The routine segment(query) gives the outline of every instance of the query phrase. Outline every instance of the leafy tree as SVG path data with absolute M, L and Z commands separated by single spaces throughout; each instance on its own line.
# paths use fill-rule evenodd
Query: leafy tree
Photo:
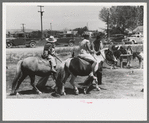
M 72 30 L 77 31 L 78 31 L 78 34 L 81 35 L 86 31 L 88 31 L 88 28 L 86 26 L 82 28 L 76 28 Z
M 39 31 L 32 31 L 31 34 L 31 38 L 41 38 L 41 31 L 37 30 Z
M 8 37 L 12 36 L 11 35 L 10 31 L 8 31 Z

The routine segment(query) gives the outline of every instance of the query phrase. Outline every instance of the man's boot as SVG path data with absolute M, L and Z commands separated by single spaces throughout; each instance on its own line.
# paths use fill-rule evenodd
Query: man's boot
M 57 72 L 54 67 L 55 66 L 51 66 L 51 71 L 55 74 Z

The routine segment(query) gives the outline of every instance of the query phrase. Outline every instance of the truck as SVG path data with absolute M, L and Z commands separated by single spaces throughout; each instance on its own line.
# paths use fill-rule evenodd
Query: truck
M 56 45 L 60 45 L 69 46 L 74 46 L 75 42 L 75 38 L 73 34 L 60 34 L 62 35 L 57 35 L 59 36 L 55 38 L 57 39 Z
M 14 46 L 18 46 L 23 45 L 24 46 L 33 48 L 36 47 L 37 42 L 38 44 L 38 39 L 32 38 L 30 38 L 27 34 L 23 32 L 20 32 L 13 35 L 14 36 L 8 37 L 6 39 L 6 48 L 10 48 Z

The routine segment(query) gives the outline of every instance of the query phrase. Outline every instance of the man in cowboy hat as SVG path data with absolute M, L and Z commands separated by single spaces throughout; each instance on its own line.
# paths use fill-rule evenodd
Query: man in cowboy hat
M 47 43 L 45 44 L 43 54 L 43 58 L 44 58 L 48 59 L 51 67 L 52 72 L 55 73 L 56 73 L 55 66 L 56 68 L 56 60 L 54 56 L 55 52 L 55 43 L 57 40 L 52 36 L 49 37 L 51 38 L 46 38 Z

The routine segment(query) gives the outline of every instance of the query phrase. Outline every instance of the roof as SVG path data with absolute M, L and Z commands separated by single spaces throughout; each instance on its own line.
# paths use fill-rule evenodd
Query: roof
M 132 31 L 134 32 L 143 32 L 143 26 L 139 26 Z

